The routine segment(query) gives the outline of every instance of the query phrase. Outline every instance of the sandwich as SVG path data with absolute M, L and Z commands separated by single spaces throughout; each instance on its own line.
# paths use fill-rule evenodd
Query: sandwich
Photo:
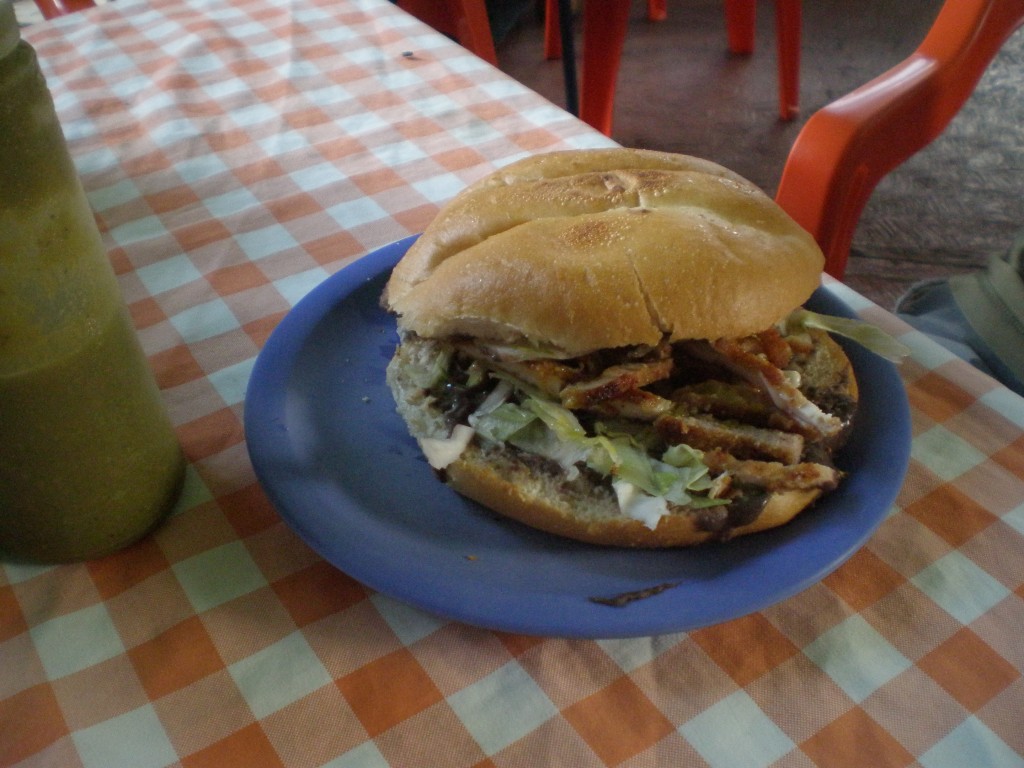
M 611 148 L 547 153 L 524 158 L 474 183 L 447 204 L 395 266 L 381 301 L 396 316 L 399 342 L 386 374 L 398 410 L 441 482 L 496 513 L 551 534 L 603 546 L 676 547 L 726 540 L 784 525 L 843 481 L 833 457 L 848 435 L 859 401 L 856 376 L 842 348 L 803 305 L 820 283 L 824 257 L 812 237 L 756 186 L 717 164 L 690 156 L 643 150 Z

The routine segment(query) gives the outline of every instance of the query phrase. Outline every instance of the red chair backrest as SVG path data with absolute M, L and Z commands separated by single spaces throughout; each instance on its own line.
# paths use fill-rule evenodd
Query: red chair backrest
M 813 114 L 799 134 L 788 156 L 776 195 L 777 202 L 816 238 L 826 257 L 825 271 L 838 278 L 843 277 L 856 224 L 876 184 L 887 174 L 936 138 L 961 109 L 1004 42 L 1024 21 L 1024 0 L 946 0 L 926 37 L 916 51 L 897 66 Z

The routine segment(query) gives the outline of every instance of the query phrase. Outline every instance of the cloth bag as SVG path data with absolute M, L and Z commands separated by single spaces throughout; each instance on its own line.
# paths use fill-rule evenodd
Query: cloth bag
M 897 302 L 896 313 L 914 327 L 930 336 L 951 351 L 1002 382 L 1007 387 L 1024 396 L 1024 231 L 1007 253 L 992 257 L 985 270 L 944 279 L 925 281 L 914 286 Z

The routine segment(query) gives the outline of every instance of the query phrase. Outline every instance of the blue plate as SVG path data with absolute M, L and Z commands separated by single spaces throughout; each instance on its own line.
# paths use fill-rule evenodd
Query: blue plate
M 910 424 L 905 390 L 893 365 L 853 344 L 845 344 L 861 386 L 861 404 L 852 437 L 836 461 L 849 475 L 837 490 L 785 527 L 729 542 L 688 549 L 640 551 L 592 546 L 564 540 L 503 519 L 449 490 L 435 478 L 396 411 L 383 373 L 396 344 L 395 320 L 381 309 L 379 300 L 390 271 L 415 238 L 406 238 L 367 255 L 319 285 L 284 318 L 257 359 L 248 388 L 245 421 L 249 452 L 258 478 L 284 520 L 327 561 L 373 589 L 443 617 L 493 629 L 527 634 L 598 638 L 642 636 L 688 630 L 732 619 L 764 608 L 817 583 L 861 547 L 884 518 L 901 485 L 909 458 Z M 823 289 L 808 304 L 819 312 L 852 316 L 849 307 Z M 671 584 L 675 586 L 618 607 L 593 601 Z

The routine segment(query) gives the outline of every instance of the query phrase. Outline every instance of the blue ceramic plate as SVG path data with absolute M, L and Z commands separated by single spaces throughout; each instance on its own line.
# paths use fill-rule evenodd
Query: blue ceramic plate
M 410 237 L 367 255 L 320 284 L 285 317 L 258 357 L 248 388 L 245 421 L 249 452 L 259 480 L 285 521 L 327 561 L 373 589 L 440 616 L 488 628 L 528 634 L 599 638 L 641 636 L 687 630 L 732 619 L 764 608 L 815 584 L 860 548 L 884 518 L 901 485 L 909 456 L 910 432 L 908 405 L 902 383 L 893 365 L 853 344 L 845 345 L 861 385 L 861 405 L 854 433 L 836 461 L 849 474 L 838 490 L 786 527 L 729 542 L 691 549 L 636 551 L 577 544 L 504 520 L 447 489 L 434 476 L 396 411 L 384 375 L 396 342 L 395 321 L 379 307 L 379 298 L 391 269 L 413 241 Z M 847 305 L 820 289 L 808 305 L 819 312 L 853 316 Z M 675 586 L 618 607 L 593 601 L 669 584 Z

